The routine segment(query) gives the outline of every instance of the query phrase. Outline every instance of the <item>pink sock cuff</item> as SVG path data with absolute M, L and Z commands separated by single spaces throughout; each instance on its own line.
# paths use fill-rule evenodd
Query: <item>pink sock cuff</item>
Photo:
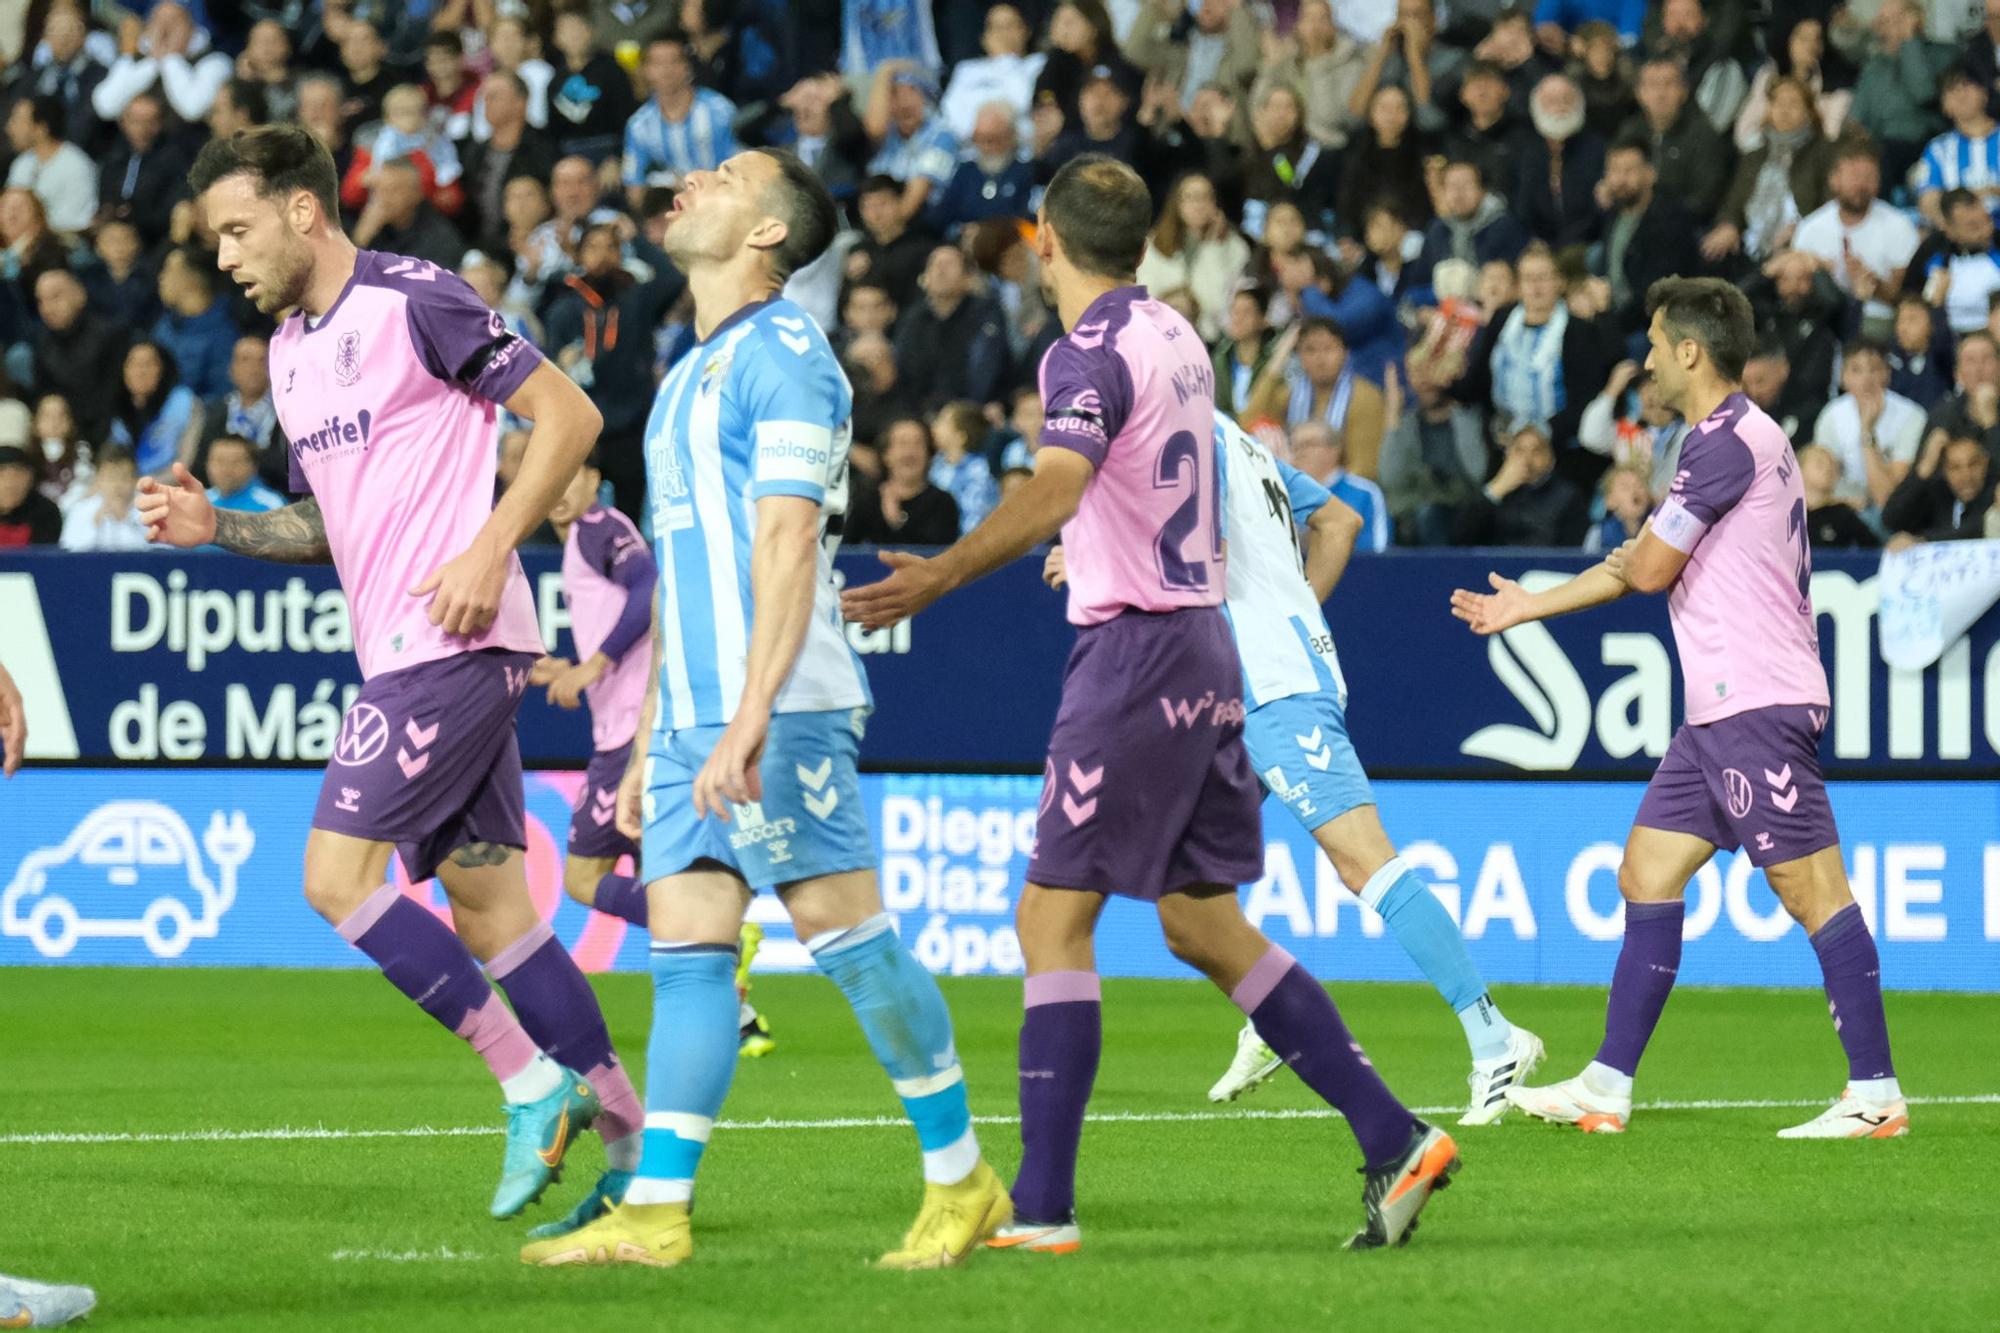
M 1247 1015 L 1252 1014 L 1265 1001 L 1281 980 L 1296 964 L 1296 960 L 1281 946 L 1273 943 L 1268 952 L 1260 959 L 1232 992 L 1230 997 L 1233 1003 Z
M 501 980 L 508 976 L 553 937 L 553 930 L 547 922 L 540 922 L 515 941 L 507 946 L 486 963 L 486 970 L 493 979 Z
M 498 994 L 489 994 L 481 1008 L 469 1012 L 457 1029 L 457 1035 L 468 1042 L 485 1061 L 496 1079 L 502 1082 L 522 1072 L 539 1052 L 533 1040 L 527 1036 L 515 1016 Z
M 364 901 L 360 907 L 336 926 L 337 931 L 349 944 L 357 944 L 359 940 L 402 896 L 399 888 L 394 883 L 386 883 Z
M 1025 980 L 1024 995 L 1024 1009 L 1048 1004 L 1072 1002 L 1101 1003 L 1101 981 L 1098 973 L 1085 971 L 1059 971 L 1028 976 Z

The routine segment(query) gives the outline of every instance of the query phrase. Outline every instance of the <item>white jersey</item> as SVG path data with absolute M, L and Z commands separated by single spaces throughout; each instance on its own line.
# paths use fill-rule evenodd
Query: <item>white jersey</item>
M 1217 413 L 1214 438 L 1224 493 L 1224 532 L 1227 544 L 1225 610 L 1233 629 L 1244 668 L 1245 706 L 1251 709 L 1284 697 L 1325 690 L 1333 691 L 1344 709 L 1347 691 L 1332 637 L 1320 606 L 1304 576 L 1297 528 L 1333 497 L 1325 487 L 1277 458 L 1259 441 L 1225 415 Z
M 845 636 L 831 564 L 846 506 L 851 390 L 818 324 L 790 301 L 777 299 L 745 307 L 726 319 L 672 367 L 658 391 L 646 432 L 646 460 L 659 588 L 658 619 L 663 646 L 656 725 L 663 731 L 725 724 L 732 719 L 743 688 L 753 613 L 750 567 L 759 500 L 777 495 L 807 499 L 820 507 L 822 543 L 817 555 L 813 613 L 800 654 L 776 701 L 774 713 L 833 711 L 869 704 L 865 675 Z

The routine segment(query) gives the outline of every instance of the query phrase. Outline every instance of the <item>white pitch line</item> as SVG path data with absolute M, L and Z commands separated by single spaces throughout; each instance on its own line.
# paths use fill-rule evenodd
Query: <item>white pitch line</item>
M 502 1134 L 500 1126 L 422 1126 L 391 1129 L 352 1129 L 306 1126 L 245 1130 L 204 1130 L 165 1132 L 43 1132 L 0 1135 L 0 1146 L 160 1144 L 203 1142 L 241 1142 L 490 1137 Z M 1173 1112 L 1108 1112 L 1086 1116 L 1089 1123 L 1194 1123 L 1236 1121 L 1277 1121 L 1337 1119 L 1337 1113 L 1326 1108 L 1290 1108 Z M 898 1116 L 777 1119 L 717 1122 L 718 1129 L 804 1131 L 907 1127 L 908 1122 Z M 1636 1111 L 1712 1111 L 1809 1108 L 1829 1105 L 1827 1098 L 1667 1100 L 1639 1103 Z M 1904 1099 L 1913 1106 L 2000 1105 L 2000 1093 L 1951 1096 L 1912 1096 Z M 1410 1107 L 1416 1115 L 1441 1116 L 1461 1111 L 1464 1104 Z M 1018 1116 L 974 1116 L 976 1125 L 1018 1125 Z
M 366 1261 L 400 1263 L 423 1262 L 482 1261 L 489 1257 L 481 1253 L 454 1250 L 446 1245 L 432 1250 L 411 1250 L 395 1251 L 379 1249 L 343 1249 L 330 1253 L 329 1258 L 333 1262 Z

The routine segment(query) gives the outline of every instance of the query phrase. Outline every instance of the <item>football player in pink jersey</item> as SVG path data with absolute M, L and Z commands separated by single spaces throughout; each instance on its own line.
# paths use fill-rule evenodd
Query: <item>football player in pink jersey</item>
M 219 238 L 218 264 L 266 314 L 284 316 L 270 349 L 276 408 L 290 444 L 293 488 L 310 498 L 269 513 L 218 512 L 183 467 L 169 484 L 147 481 L 138 506 L 153 541 L 186 548 L 209 543 L 270 560 L 334 564 L 347 598 L 364 685 L 342 723 L 305 849 L 306 899 L 415 1003 L 477 1050 L 503 1088 L 509 1136 L 492 1215 L 511 1218 L 536 1200 L 558 1174 L 575 1136 L 596 1122 L 613 1172 L 636 1165 L 643 1115 L 586 979 L 532 906 L 524 870 L 524 797 L 514 715 L 542 641 L 515 546 L 544 519 L 592 447 L 601 419 L 585 395 L 480 301 L 462 280 L 427 263 L 357 249 L 340 228 L 334 166 L 324 147 L 297 125 L 270 125 L 209 142 L 190 173 L 190 189 Z M 492 499 L 498 404 L 535 423 L 518 475 L 497 503 Z M 442 880 L 457 933 L 386 878 L 390 854 L 399 854 L 411 881 Z M 596 1190 L 578 1211 L 596 1215 Z
M 1073 1184 L 1082 1125 L 1101 1050 L 1101 996 L 1094 951 L 1095 923 L 1112 893 L 1154 904 L 1170 950 L 1229 995 L 1305 1083 L 1342 1113 L 1364 1153 L 1364 1224 L 1347 1244 L 1358 1249 L 1405 1243 L 1427 1201 L 1460 1164 L 1452 1138 L 1415 1118 L 1383 1084 L 1321 984 L 1243 917 L 1236 888 L 1263 873 L 1262 793 L 1243 746 L 1243 673 L 1226 615 L 1212 364 L 1192 325 L 1134 281 L 1153 216 L 1145 184 L 1129 166 L 1100 154 L 1066 163 L 1046 189 L 1039 230 L 1042 270 L 1066 332 L 1040 366 L 1046 416 L 1033 477 L 960 542 L 932 559 L 884 552 L 891 576 L 844 594 L 844 613 L 874 629 L 894 623 L 1062 533 L 1071 621 L 1079 627 L 1049 748 L 1036 845 L 1016 914 L 1027 969 L 1019 1066 L 1024 1157 L 1012 1189 L 1016 1219 L 988 1244 L 1054 1254 L 1080 1248 Z
M 1876 946 L 1850 889 L 1817 754 L 1830 703 L 1810 594 L 1811 560 L 1800 466 L 1782 429 L 1742 393 L 1741 374 L 1754 345 L 1753 312 L 1742 293 L 1721 280 L 1672 278 L 1656 282 L 1648 293 L 1650 351 L 1647 363 L 1660 401 L 1696 425 L 1684 443 L 1671 493 L 1638 535 L 1596 567 L 1538 594 L 1494 573 L 1491 593 L 1454 592 L 1452 612 L 1480 635 L 1612 601 L 1628 592 L 1665 593 L 1686 684 L 1687 716 L 1646 790 L 1617 877 L 1625 903 L 1625 935 L 1611 985 L 1603 1044 L 1582 1075 L 1547 1087 L 1509 1089 L 1509 1099 L 1533 1115 L 1593 1132 L 1622 1132 L 1631 1120 L 1633 1075 L 1675 982 L 1681 959 L 1686 882 L 1720 849 L 1743 849 L 1809 936 L 1820 961 L 1830 1012 L 1850 1066 L 1848 1087 L 1827 1112 L 1778 1134 L 1785 1138 L 1888 1138 L 1907 1133 L 1908 1113 L 1892 1065 Z

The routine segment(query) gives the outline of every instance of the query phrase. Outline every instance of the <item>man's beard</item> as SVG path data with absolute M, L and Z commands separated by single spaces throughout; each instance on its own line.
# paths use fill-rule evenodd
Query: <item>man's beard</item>
M 310 260 L 303 252 L 294 252 L 275 265 L 271 279 L 261 284 L 254 303 L 262 314 L 272 315 L 300 304 L 304 298 L 310 277 Z
M 1544 111 L 1540 105 L 1532 105 L 1531 115 L 1536 131 L 1546 139 L 1556 142 L 1565 142 L 1576 135 L 1583 127 L 1585 119 L 1584 109 L 1579 105 L 1568 115 L 1556 116 Z

